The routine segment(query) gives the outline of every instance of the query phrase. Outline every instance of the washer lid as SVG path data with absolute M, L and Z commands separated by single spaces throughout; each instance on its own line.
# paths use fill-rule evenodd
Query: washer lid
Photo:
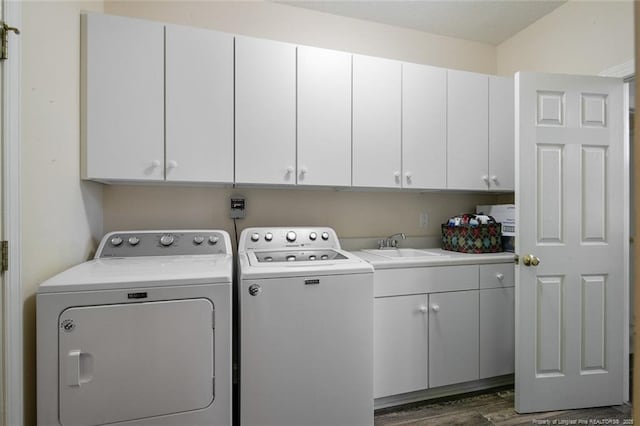
M 164 256 L 96 259 L 73 267 L 51 278 L 40 285 L 37 293 L 133 288 L 200 284 L 231 283 L 233 270 L 232 256 L 228 253 L 218 255 L 186 256 Z

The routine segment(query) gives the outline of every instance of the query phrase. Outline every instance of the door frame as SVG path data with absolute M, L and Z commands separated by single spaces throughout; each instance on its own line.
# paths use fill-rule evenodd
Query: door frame
M 4 419 L 0 419 L 11 425 L 19 425 L 24 423 L 23 400 L 23 297 L 21 277 L 21 197 L 20 185 L 21 165 L 20 143 L 21 139 L 21 36 L 9 33 L 9 48 L 10 60 L 5 61 L 2 78 L 2 112 L 3 116 L 2 141 L 2 177 L 4 196 L 2 207 L 2 223 L 5 238 L 10 249 L 8 269 L 4 274 L 3 299 L 3 314 L 4 342 L 3 346 L 4 366 L 2 375 L 4 382 Z M 4 21 L 13 27 L 22 28 L 22 0 L 2 0 L 4 11 Z
M 624 298 L 626 302 L 624 308 L 623 314 L 624 328 L 624 346 L 623 350 L 625 355 L 623 361 L 623 397 L 624 401 L 629 402 L 630 387 L 630 379 L 629 375 L 630 333 L 634 332 L 630 328 L 630 321 L 632 314 L 630 307 L 630 283 L 631 278 L 629 274 L 630 260 L 630 226 L 631 222 L 630 211 L 631 207 L 630 202 L 631 191 L 630 184 L 630 165 L 632 160 L 630 157 L 630 145 L 632 142 L 629 137 L 629 96 L 628 83 L 625 83 L 624 108 L 625 113 L 624 120 L 624 125 L 626 130 L 624 134 L 624 147 L 623 151 L 624 159 L 624 168 L 623 172 L 624 180 L 624 186 L 623 190 L 624 196 L 624 222 L 623 241 L 625 241 L 624 250 L 624 268 L 626 272 L 624 276 Z M 599 73 L 599 76 L 606 77 L 615 77 L 625 79 L 632 78 L 635 74 L 635 58 L 631 58 L 623 63 L 613 66 Z M 640 290 L 634 281 L 634 293 Z M 635 187 L 636 193 L 640 187 Z

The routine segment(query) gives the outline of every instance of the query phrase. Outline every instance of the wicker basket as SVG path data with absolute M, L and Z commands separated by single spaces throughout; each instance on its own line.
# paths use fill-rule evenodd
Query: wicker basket
M 467 225 L 456 226 L 442 225 L 442 249 L 446 250 L 467 253 L 492 253 L 503 252 L 501 233 L 501 223 L 489 224 L 473 226 Z

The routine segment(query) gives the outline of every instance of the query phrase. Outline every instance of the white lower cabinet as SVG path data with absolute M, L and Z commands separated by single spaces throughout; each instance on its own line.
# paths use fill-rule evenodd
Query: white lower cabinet
M 515 347 L 514 287 L 506 287 L 480 290 L 480 379 L 514 373 Z
M 427 388 L 427 341 L 428 335 L 427 294 L 376 298 L 374 304 L 374 398 L 410 392 Z
M 444 386 L 490 378 L 514 373 L 514 267 L 511 262 L 479 265 L 442 266 L 375 270 L 374 279 L 374 398 L 381 398 Z
M 477 290 L 429 294 L 429 387 L 435 387 L 476 380 L 479 378 L 479 367 L 478 362 L 479 344 L 478 323 L 479 307 Z

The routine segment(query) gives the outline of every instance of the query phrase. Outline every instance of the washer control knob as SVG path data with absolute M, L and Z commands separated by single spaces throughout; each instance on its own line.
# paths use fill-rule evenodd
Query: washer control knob
M 309 234 L 309 238 L 311 241 L 315 241 L 317 238 L 317 234 L 316 232 L 312 232 Z
M 166 247 L 171 245 L 174 241 L 174 239 L 173 235 L 168 234 L 164 234 L 160 239 L 160 241 L 161 245 Z
M 210 235 L 208 239 L 209 244 L 214 245 L 218 243 L 219 239 L 220 238 L 214 235 Z
M 132 246 L 135 246 L 139 244 L 140 240 L 140 239 L 134 236 L 128 239 L 128 243 Z
M 204 241 L 204 237 L 199 235 L 197 236 L 195 236 L 193 240 L 194 244 L 199 245 L 203 243 Z
M 329 233 L 327 232 L 323 232 L 321 236 L 322 239 L 326 241 L 329 239 Z
M 257 242 L 259 240 L 260 236 L 258 233 L 254 233 L 251 235 L 251 239 L 253 242 Z
M 288 233 L 287 231 L 286 237 L 287 241 L 292 242 L 294 242 L 295 241 L 297 236 L 295 232 L 293 231 L 289 231 Z
M 271 232 L 267 232 L 269 233 L 266 233 L 264 237 L 265 241 L 268 241 L 269 242 L 273 240 L 273 234 Z
M 115 236 L 110 241 L 113 246 L 117 247 L 121 245 L 123 241 L 121 237 Z

